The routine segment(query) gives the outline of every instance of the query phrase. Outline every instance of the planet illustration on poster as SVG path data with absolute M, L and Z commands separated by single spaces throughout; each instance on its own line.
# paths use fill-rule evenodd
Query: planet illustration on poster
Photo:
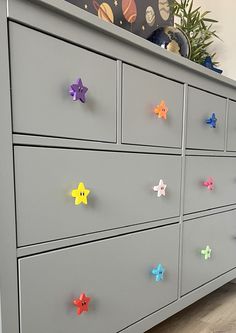
M 93 3 L 93 5 L 98 14 L 98 17 L 103 20 L 107 22 L 114 23 L 114 15 L 112 9 L 109 4 L 104 2 L 100 5 L 99 4 L 96 0 L 94 0 Z
M 170 10 L 169 1 L 167 0 L 158 0 L 158 6 L 160 14 L 163 20 L 166 21 L 169 19 L 170 14 Z
M 122 11 L 124 16 L 126 20 L 127 21 L 132 24 L 133 23 L 136 21 L 137 15 L 137 8 L 135 0 L 122 0 Z
M 146 21 L 149 26 L 153 26 L 155 22 L 155 14 L 154 10 L 152 6 L 148 6 L 146 10 Z
M 170 26 L 174 24 L 174 17 L 171 8 L 173 0 L 63 0 L 83 9 L 87 12 L 95 15 L 102 20 L 116 25 L 146 39 L 159 27 Z M 167 47 L 177 53 L 178 53 L 178 47 L 174 41 Z

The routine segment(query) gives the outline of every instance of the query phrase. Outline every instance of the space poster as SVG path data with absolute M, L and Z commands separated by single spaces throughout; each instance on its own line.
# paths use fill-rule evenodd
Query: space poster
M 103 20 L 114 24 L 144 38 L 148 38 L 154 30 L 155 31 L 159 27 L 173 25 L 173 17 L 171 14 L 170 5 L 172 0 L 98 0 L 65 0 L 97 16 Z

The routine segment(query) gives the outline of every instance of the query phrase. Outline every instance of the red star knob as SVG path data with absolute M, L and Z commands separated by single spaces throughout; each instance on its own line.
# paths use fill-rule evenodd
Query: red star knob
M 74 300 L 73 303 L 77 308 L 77 314 L 80 315 L 84 312 L 88 312 L 88 305 L 91 299 L 91 298 L 86 296 L 85 293 L 81 293 L 80 297 L 79 298 Z

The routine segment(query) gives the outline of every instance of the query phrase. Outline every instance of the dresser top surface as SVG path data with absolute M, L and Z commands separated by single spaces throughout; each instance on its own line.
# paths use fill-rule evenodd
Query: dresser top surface
M 212 79 L 235 88 L 236 86 L 236 81 L 225 76 L 219 74 L 183 57 L 176 55 L 161 48 L 145 39 L 138 36 L 115 25 L 104 21 L 100 19 L 94 15 L 74 5 L 63 0 L 29 0 L 29 1 L 38 3 L 52 8 L 62 13 L 67 16 L 73 17 L 74 19 L 79 21 L 86 25 L 91 27 L 96 30 L 99 30 L 108 35 L 116 39 L 121 40 L 137 48 L 142 49 L 149 53 L 153 54 L 157 56 L 157 58 L 164 58 L 168 61 L 174 63 L 178 66 L 194 71 L 195 73 Z

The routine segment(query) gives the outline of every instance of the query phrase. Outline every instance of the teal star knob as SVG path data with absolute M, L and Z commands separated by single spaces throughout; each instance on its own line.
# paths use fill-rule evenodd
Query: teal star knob
M 158 264 L 157 266 L 152 269 L 152 273 L 155 277 L 155 280 L 158 282 L 165 279 L 164 278 L 165 268 L 161 265 L 163 264 Z

